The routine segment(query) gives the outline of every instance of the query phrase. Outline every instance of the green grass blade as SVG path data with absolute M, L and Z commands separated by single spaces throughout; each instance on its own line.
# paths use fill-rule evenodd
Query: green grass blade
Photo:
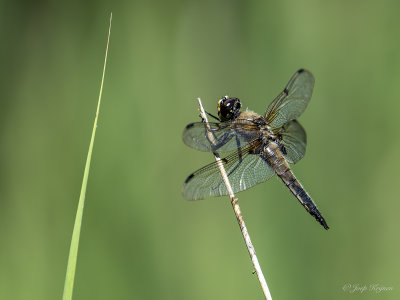
M 79 200 L 75 221 L 73 231 L 71 243 L 66 274 L 63 296 L 63 300 L 71 300 L 73 291 L 74 282 L 76 266 L 80 235 L 82 220 L 85 198 L 86 190 L 88 179 L 91 159 L 97 124 L 100 106 L 103 87 L 108 51 L 109 42 L 110 36 L 112 15 L 111 13 L 109 27 L 107 44 L 105 56 L 101 83 L 97 107 L 95 119 L 91 138 L 87 157 Z

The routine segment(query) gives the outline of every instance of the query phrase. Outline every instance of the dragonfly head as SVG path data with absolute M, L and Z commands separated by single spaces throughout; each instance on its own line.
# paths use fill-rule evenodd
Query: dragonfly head
M 218 115 L 220 119 L 222 122 L 235 120 L 239 115 L 240 114 L 241 104 L 240 100 L 237 98 L 231 98 L 227 96 L 226 96 L 219 100 L 218 105 Z

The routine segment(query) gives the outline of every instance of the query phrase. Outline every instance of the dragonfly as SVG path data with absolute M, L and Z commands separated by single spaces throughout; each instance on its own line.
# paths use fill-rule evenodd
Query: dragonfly
M 217 122 L 197 122 L 188 124 L 183 131 L 183 142 L 188 146 L 203 152 L 226 153 L 221 159 L 234 193 L 240 192 L 248 189 L 277 175 L 302 205 L 325 229 L 329 228 L 314 202 L 290 169 L 289 164 L 296 164 L 305 154 L 307 137 L 305 130 L 296 119 L 304 112 L 311 98 L 315 79 L 311 72 L 305 69 L 300 69 L 293 75 L 284 89 L 269 105 L 263 116 L 248 110 L 241 110 L 242 105 L 239 99 L 226 96 L 218 101 L 218 117 L 206 112 Z M 217 162 L 213 162 L 190 174 L 185 181 L 182 192 L 184 197 L 189 200 L 199 200 L 209 196 L 218 196 L 229 195 L 223 180 Z

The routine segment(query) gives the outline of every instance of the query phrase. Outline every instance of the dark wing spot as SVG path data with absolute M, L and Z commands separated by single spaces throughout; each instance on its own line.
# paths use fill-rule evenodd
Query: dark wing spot
M 194 176 L 194 174 L 193 173 L 189 175 L 185 181 L 185 184 L 189 182 Z
M 194 126 L 194 123 L 191 123 L 187 125 L 186 128 L 187 129 L 188 129 Z
M 280 149 L 283 154 L 286 155 L 287 155 L 287 152 L 285 146 L 281 145 L 281 149 Z
M 286 87 L 283 91 L 286 95 L 288 95 L 288 91 Z
M 227 164 L 228 163 L 228 159 L 227 158 L 223 158 L 221 159 L 223 163 Z
M 303 68 L 301 69 L 300 69 L 297 71 L 299 74 L 305 71 L 305 69 Z

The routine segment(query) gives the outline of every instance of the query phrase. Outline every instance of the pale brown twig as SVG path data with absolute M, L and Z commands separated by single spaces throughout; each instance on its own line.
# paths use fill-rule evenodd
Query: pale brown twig
M 272 300 L 272 297 L 270 293 L 265 279 L 258 261 L 255 250 L 244 222 L 238 202 L 238 200 L 234 195 L 233 190 L 230 183 L 226 172 L 221 159 L 217 152 L 213 152 L 215 158 L 217 162 L 224 182 L 231 200 L 231 203 L 244 239 L 251 259 L 259 280 L 262 289 L 266 300 Z M 207 128 L 207 132 L 208 138 L 211 143 L 215 144 L 214 136 L 210 130 L 206 114 L 202 105 L 200 97 L 198 100 L 201 116 L 205 123 Z

